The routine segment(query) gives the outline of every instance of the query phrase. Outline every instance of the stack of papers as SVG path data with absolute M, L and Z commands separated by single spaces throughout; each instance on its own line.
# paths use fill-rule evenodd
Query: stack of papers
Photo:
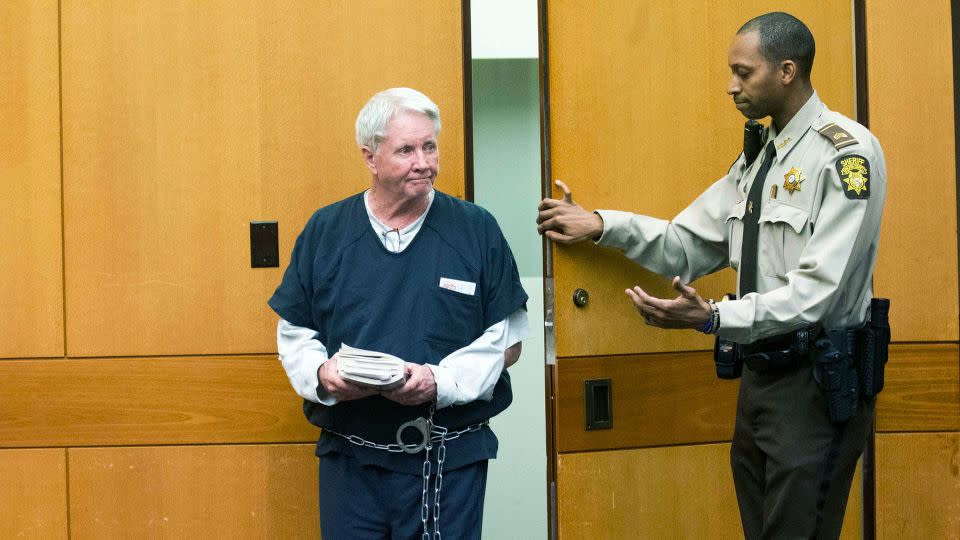
M 338 374 L 341 378 L 360 384 L 375 387 L 379 389 L 386 390 L 402 386 L 406 380 L 403 359 L 384 353 L 356 348 L 343 344 L 338 354 Z

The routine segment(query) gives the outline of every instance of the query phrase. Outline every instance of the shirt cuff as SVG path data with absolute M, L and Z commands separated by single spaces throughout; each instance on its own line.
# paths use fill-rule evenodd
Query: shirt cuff
M 720 327 L 717 335 L 724 339 L 740 343 L 750 343 L 752 340 L 752 317 L 747 317 L 744 308 L 746 302 L 734 301 L 724 301 L 716 303 L 719 313 L 720 323 Z
M 312 381 L 316 383 L 315 387 L 317 396 L 317 402 L 327 406 L 332 406 L 338 403 L 337 399 L 328 393 L 324 388 L 322 384 L 320 384 L 318 371 L 321 366 L 329 360 L 329 358 L 322 358 L 324 359 L 317 363 L 313 373 Z M 323 354 L 322 356 L 324 357 L 327 355 Z
M 644 232 L 661 230 L 668 221 L 648 216 L 613 210 L 594 210 L 603 219 L 603 232 L 600 237 L 595 243 L 600 246 L 616 248 L 625 251 L 629 248 L 635 247 L 638 242 L 646 242 L 648 237 Z
M 528 316 L 526 310 L 522 308 L 516 311 L 508 317 L 507 336 L 507 348 L 527 339 L 530 333 Z
M 612 230 L 619 224 L 621 225 L 627 221 L 617 214 L 622 214 L 623 212 L 611 210 L 594 210 L 594 213 L 601 217 L 603 224 L 603 230 L 600 236 L 594 243 L 601 246 L 609 246 L 610 239 L 613 234 Z
M 433 373 L 437 392 L 437 410 L 451 405 L 455 401 L 456 387 L 456 383 L 451 369 L 439 365 L 427 364 Z

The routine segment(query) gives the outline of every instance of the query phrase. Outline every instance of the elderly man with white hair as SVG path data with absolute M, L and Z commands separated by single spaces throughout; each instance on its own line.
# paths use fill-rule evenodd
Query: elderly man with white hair
M 425 95 L 409 88 L 392 88 L 376 94 L 359 112 L 355 135 L 371 179 L 370 189 L 317 210 L 298 237 L 284 278 L 268 303 L 278 315 L 278 352 L 291 384 L 303 399 L 307 420 L 323 429 L 315 451 L 320 459 L 320 519 L 323 539 L 440 538 L 480 538 L 487 460 L 495 457 L 498 443 L 488 421 L 513 401 L 507 367 L 519 358 L 521 343 L 528 331 L 524 293 L 512 253 L 494 218 L 486 210 L 433 189 L 439 170 L 440 109 Z M 338 360 L 344 345 L 385 353 L 403 359 L 403 384 L 390 389 L 360 384 L 338 372 Z

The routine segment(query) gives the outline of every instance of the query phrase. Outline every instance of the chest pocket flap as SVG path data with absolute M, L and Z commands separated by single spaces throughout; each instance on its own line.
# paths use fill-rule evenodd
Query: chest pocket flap
M 793 229 L 796 234 L 801 234 L 806 224 L 809 220 L 810 213 L 806 210 L 774 199 L 765 201 L 759 219 L 759 223 L 783 223 L 788 225 Z
M 737 219 L 742 221 L 745 212 L 747 199 L 743 199 L 735 204 L 727 217 L 727 222 L 731 219 Z
M 781 201 L 767 200 L 761 210 L 758 253 L 758 267 L 762 275 L 784 277 L 787 272 L 796 268 L 801 254 L 805 247 L 810 234 L 808 226 L 810 212 L 806 210 Z

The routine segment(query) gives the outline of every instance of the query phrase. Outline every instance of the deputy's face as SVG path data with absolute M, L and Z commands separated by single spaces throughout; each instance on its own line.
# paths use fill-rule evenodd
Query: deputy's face
M 728 61 L 731 71 L 731 78 L 726 92 L 731 95 L 738 110 L 747 118 L 757 120 L 772 114 L 783 100 L 783 86 L 780 82 L 777 66 L 768 63 L 760 51 L 760 40 L 758 32 L 754 31 L 743 34 L 739 34 L 735 36 L 729 50 Z
M 366 164 L 373 174 L 375 187 L 397 199 L 408 199 L 426 195 L 430 192 L 439 170 L 439 153 L 433 121 L 426 114 L 412 111 L 400 111 L 386 125 L 386 137 L 374 154 L 364 148 Z

